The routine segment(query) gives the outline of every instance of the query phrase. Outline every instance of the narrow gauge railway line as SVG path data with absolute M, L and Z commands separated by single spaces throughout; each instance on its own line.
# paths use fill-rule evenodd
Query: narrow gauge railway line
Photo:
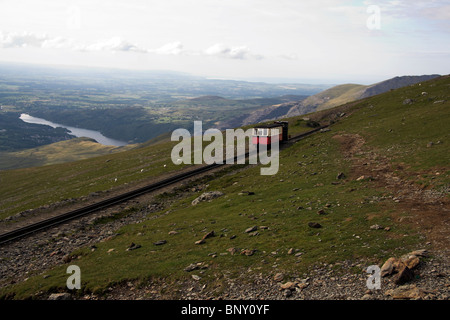
M 225 160 L 223 164 L 212 164 L 200 167 L 174 176 L 152 184 L 112 197 L 84 207 L 67 212 L 57 216 L 24 226 L 8 232 L 0 234 L 0 245 L 23 238 L 37 232 L 45 230 L 75 219 L 79 218 L 108 207 L 119 204 L 149 192 L 155 191 L 171 185 L 196 176 L 225 165 Z M 323 129 L 329 126 L 325 125 L 295 136 L 288 140 L 289 145 L 322 129 Z M 247 152 L 245 158 L 250 154 Z M 236 162 L 237 157 L 236 155 L 235 160 Z

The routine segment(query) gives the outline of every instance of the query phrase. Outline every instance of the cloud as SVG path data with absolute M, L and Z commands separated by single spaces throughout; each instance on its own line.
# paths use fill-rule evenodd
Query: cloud
M 33 47 L 49 49 L 67 49 L 75 51 L 86 51 L 90 52 L 95 51 L 110 51 L 114 52 L 118 51 L 129 52 L 147 52 L 147 49 L 146 49 L 122 39 L 119 37 L 115 37 L 90 44 L 80 43 L 70 38 L 58 37 L 51 37 L 45 34 L 37 34 L 29 32 L 24 32 L 18 33 L 16 32 L 4 33 L 0 31 L 0 48 L 20 48 Z
M 205 54 L 211 56 L 217 56 L 222 58 L 233 59 L 247 60 L 248 59 L 261 59 L 264 57 L 261 55 L 253 54 L 248 47 L 244 46 L 232 47 L 219 43 L 217 43 L 210 47 L 204 51 Z
M 177 41 L 178 42 L 175 42 L 169 43 L 157 49 L 153 50 L 151 49 L 147 52 L 154 53 L 165 55 L 177 55 L 185 53 L 183 49 L 183 45 L 182 43 Z
M 247 60 L 251 59 L 255 60 L 264 59 L 262 55 L 252 53 L 250 49 L 246 46 L 229 46 L 219 43 L 213 45 L 203 51 L 188 51 L 184 49 L 184 45 L 178 41 L 168 43 L 156 49 L 149 49 L 128 41 L 119 37 L 112 37 L 112 38 L 92 43 L 84 43 L 75 41 L 74 39 L 61 37 L 52 37 L 46 34 L 39 34 L 28 32 L 17 33 L 17 32 L 4 33 L 0 31 L 0 48 L 20 48 L 33 47 L 47 49 L 63 49 L 84 52 L 127 52 L 148 53 L 162 55 L 176 55 L 199 56 L 203 55 L 219 57 L 224 59 Z
M 119 37 L 114 37 L 107 40 L 102 41 L 82 47 L 81 48 L 82 51 L 106 51 L 119 52 L 117 51 L 126 52 L 141 52 L 143 53 L 147 51 L 146 49 L 122 39 Z
M 44 34 L 43 35 L 39 35 L 27 32 L 17 33 L 14 32 L 6 34 L 0 32 L 0 47 L 5 48 L 14 48 L 31 46 L 34 47 L 42 47 L 43 43 L 49 40 L 48 36 Z

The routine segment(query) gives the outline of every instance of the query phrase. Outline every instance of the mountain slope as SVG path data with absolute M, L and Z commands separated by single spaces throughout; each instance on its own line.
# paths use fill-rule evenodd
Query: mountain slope
M 431 75 L 413 76 L 408 76 L 396 77 L 368 86 L 361 95 L 360 98 L 364 98 L 367 97 L 386 92 L 390 90 L 396 89 L 424 81 L 427 81 L 438 77 L 441 75 L 435 74 Z
M 289 117 L 305 114 L 310 112 L 323 110 L 337 106 L 349 102 L 383 93 L 391 90 L 429 80 L 440 76 L 435 74 L 436 75 L 410 76 L 405 76 L 397 77 L 370 85 L 348 84 L 339 85 L 325 90 L 309 97 L 303 101 L 281 105 L 285 109 L 290 106 L 289 110 L 284 116 Z
M 330 298 L 326 291 L 329 286 L 333 295 L 339 282 L 339 298 L 362 298 L 366 290 L 367 266 L 380 265 L 390 257 L 399 257 L 418 248 L 428 248 L 433 256 L 421 261 L 413 285 L 432 285 L 431 299 L 448 294 L 446 278 L 436 272 L 420 273 L 431 262 L 433 268 L 448 270 L 448 264 L 437 265 L 442 257 L 448 257 L 449 211 L 449 170 L 450 136 L 448 130 L 450 99 L 450 76 L 445 76 L 415 85 L 404 87 L 358 101 L 310 114 L 316 120 L 337 120 L 328 130 L 300 141 L 281 151 L 279 172 L 272 176 L 260 176 L 260 166 L 239 167 L 235 173 L 231 167 L 222 174 L 208 177 L 196 184 L 185 185 L 156 197 L 153 201 L 131 204 L 117 219 L 140 214 L 140 219 L 113 231 L 106 223 L 91 224 L 85 229 L 94 230 L 88 243 L 83 230 L 70 230 L 40 246 L 20 247 L 22 256 L 31 255 L 36 275 L 24 274 L 28 281 L 21 282 L 16 268 L 10 276 L 16 283 L 8 282 L 0 290 L 0 296 L 18 298 L 46 298 L 50 292 L 65 291 L 67 263 L 61 262 L 62 255 L 50 265 L 47 259 L 53 251 L 59 250 L 73 258 L 82 271 L 82 289 L 75 294 L 82 297 L 87 294 L 94 298 L 116 295 L 154 299 L 183 299 L 192 298 L 245 299 L 260 298 L 285 299 L 288 295 L 299 299 Z M 382 279 L 382 289 L 371 292 L 372 299 L 389 299 L 388 290 L 397 287 L 390 277 Z M 207 191 L 221 191 L 223 196 L 193 205 L 192 201 Z M 121 154 L 135 160 L 143 150 L 132 150 Z M 92 161 L 76 163 L 77 171 L 85 171 Z M 159 150 L 158 159 L 169 156 L 170 148 Z M 289 281 L 300 290 L 280 290 Z M 17 251 L 10 253 L 4 249 L 5 261 Z M 18 183 L 27 178 L 19 175 L 15 175 Z M 292 118 L 290 123 L 301 122 L 300 118 Z M 72 246 L 77 239 L 84 245 Z M 117 172 L 109 168 L 111 175 Z M 195 243 L 203 238 L 202 244 Z

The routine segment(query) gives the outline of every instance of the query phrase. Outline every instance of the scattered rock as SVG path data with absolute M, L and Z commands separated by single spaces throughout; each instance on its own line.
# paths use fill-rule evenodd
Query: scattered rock
M 167 243 L 167 241 L 165 240 L 160 240 L 152 244 L 157 245 L 163 245 Z
M 200 276 L 196 275 L 192 275 L 192 278 L 197 281 L 198 281 L 202 278 Z
M 403 105 L 409 105 L 413 103 L 415 101 L 412 99 L 406 99 L 404 100 L 403 101 Z
M 291 290 L 295 290 L 296 284 L 293 282 L 289 281 L 285 283 L 280 285 L 280 288 L 284 290 L 286 289 Z
M 327 213 L 322 209 L 321 209 L 317 211 L 317 214 L 320 215 L 324 215 Z
M 419 288 L 414 285 L 404 285 L 398 287 L 394 289 L 387 290 L 384 294 L 390 296 L 394 299 L 418 299 L 422 298 L 425 294 L 423 290 Z
M 174 235 L 178 234 L 178 232 L 173 230 L 168 233 L 170 235 Z
M 199 269 L 199 268 L 198 264 L 191 264 L 185 268 L 184 271 L 189 272 Z
M 127 251 L 131 251 L 136 249 L 141 248 L 141 245 L 137 244 L 137 245 L 133 243 L 129 244 L 131 245 L 125 250 Z
M 204 201 L 210 201 L 223 195 L 224 195 L 222 192 L 218 191 L 212 191 L 204 193 L 192 201 L 192 205 L 196 205 L 201 202 Z
M 292 248 L 290 248 L 287 253 L 288 255 L 292 255 L 294 253 L 294 249 Z
M 259 228 L 256 226 L 252 226 L 254 227 L 247 228 L 245 231 L 245 233 L 249 233 L 257 230 Z
M 340 180 L 338 179 L 344 179 L 346 177 L 344 173 L 342 172 L 341 172 L 337 175 L 336 179 Z
M 403 258 L 402 259 L 403 263 L 410 269 L 414 269 L 420 262 L 419 258 L 417 256 L 413 255 Z
M 274 278 L 274 281 L 279 282 L 280 282 L 284 279 L 284 275 L 282 273 L 278 273 L 274 276 L 273 280 Z
M 241 191 L 241 192 L 237 194 L 239 195 L 254 195 L 255 193 L 251 191 Z
M 236 252 L 237 251 L 236 248 L 232 247 L 230 249 L 229 247 L 226 251 L 230 252 L 231 255 L 234 255 Z
M 54 293 L 49 296 L 48 300 L 72 300 L 72 295 L 69 293 Z
M 383 278 L 384 277 L 393 273 L 394 271 L 394 263 L 398 260 L 395 258 L 391 257 L 384 263 L 380 270 L 380 274 Z
M 428 142 L 426 146 L 428 148 L 432 147 L 434 143 L 432 142 Z
M 409 253 L 408 255 L 413 255 L 419 257 L 427 257 L 428 255 L 428 251 L 425 249 L 418 249 L 420 250 L 416 250 Z
M 377 224 L 370 226 L 370 229 L 373 230 L 379 230 L 383 229 L 383 227 Z
M 214 230 L 213 230 L 209 232 L 203 236 L 202 240 L 206 240 L 207 239 L 215 236 Z
M 418 266 L 420 262 L 419 256 L 426 256 L 428 252 L 424 249 L 411 252 L 399 258 L 392 257 L 387 260 L 386 261 L 381 268 L 380 273 L 382 277 L 397 273 L 397 274 L 394 280 L 396 284 L 402 284 L 413 279 L 414 275 L 415 274 L 411 271 Z
M 252 256 L 255 252 L 257 250 L 244 249 L 241 251 L 241 255 Z
M 315 222 L 309 222 L 308 225 L 309 227 L 314 228 L 320 228 L 322 227 L 319 223 Z
M 204 244 L 206 241 L 203 239 L 199 240 L 194 243 L 197 245 Z
M 199 269 L 207 269 L 208 267 L 208 265 L 203 262 L 198 262 L 200 263 L 193 263 L 188 266 L 184 269 L 184 271 L 189 272 Z
M 286 289 L 285 291 L 284 289 L 284 294 L 287 299 L 289 297 L 292 296 L 292 291 L 288 289 Z

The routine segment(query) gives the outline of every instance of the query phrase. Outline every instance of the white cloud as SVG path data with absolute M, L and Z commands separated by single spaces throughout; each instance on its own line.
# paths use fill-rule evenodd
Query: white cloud
M 114 37 L 104 41 L 102 41 L 82 47 L 82 51 L 110 51 L 114 52 L 119 51 L 126 52 L 130 51 L 135 52 L 146 52 L 147 50 L 127 41 L 122 39 L 119 37 Z
M 16 32 L 6 33 L 0 32 L 0 48 L 19 48 L 34 47 L 48 49 L 65 49 L 74 51 L 89 52 L 127 52 L 150 53 L 161 55 L 184 55 L 197 56 L 201 55 L 214 56 L 221 58 L 228 59 L 245 60 L 252 59 L 259 60 L 264 56 L 252 53 L 247 46 L 229 46 L 219 43 L 212 46 L 203 51 L 188 51 L 184 49 L 184 45 L 178 41 L 168 43 L 156 49 L 150 49 L 142 47 L 119 37 L 113 37 L 109 39 L 88 44 L 79 42 L 69 38 L 59 37 L 51 37 L 45 34 L 37 34 L 29 32 L 15 33 Z
M 0 47 L 5 48 L 14 48 L 31 46 L 34 47 L 41 47 L 43 43 L 49 40 L 49 38 L 46 34 L 39 35 L 27 32 L 17 33 L 18 32 L 13 32 L 6 34 L 0 32 Z
M 217 43 L 205 50 L 204 52 L 206 55 L 222 57 L 223 58 L 244 60 L 249 59 L 261 59 L 264 57 L 261 55 L 253 54 L 248 47 L 244 46 L 232 47 L 219 43 Z
M 177 41 L 178 42 L 175 42 L 169 43 L 155 50 L 148 50 L 148 52 L 160 54 L 165 55 L 178 55 L 186 52 L 183 49 L 183 45 L 182 43 Z

